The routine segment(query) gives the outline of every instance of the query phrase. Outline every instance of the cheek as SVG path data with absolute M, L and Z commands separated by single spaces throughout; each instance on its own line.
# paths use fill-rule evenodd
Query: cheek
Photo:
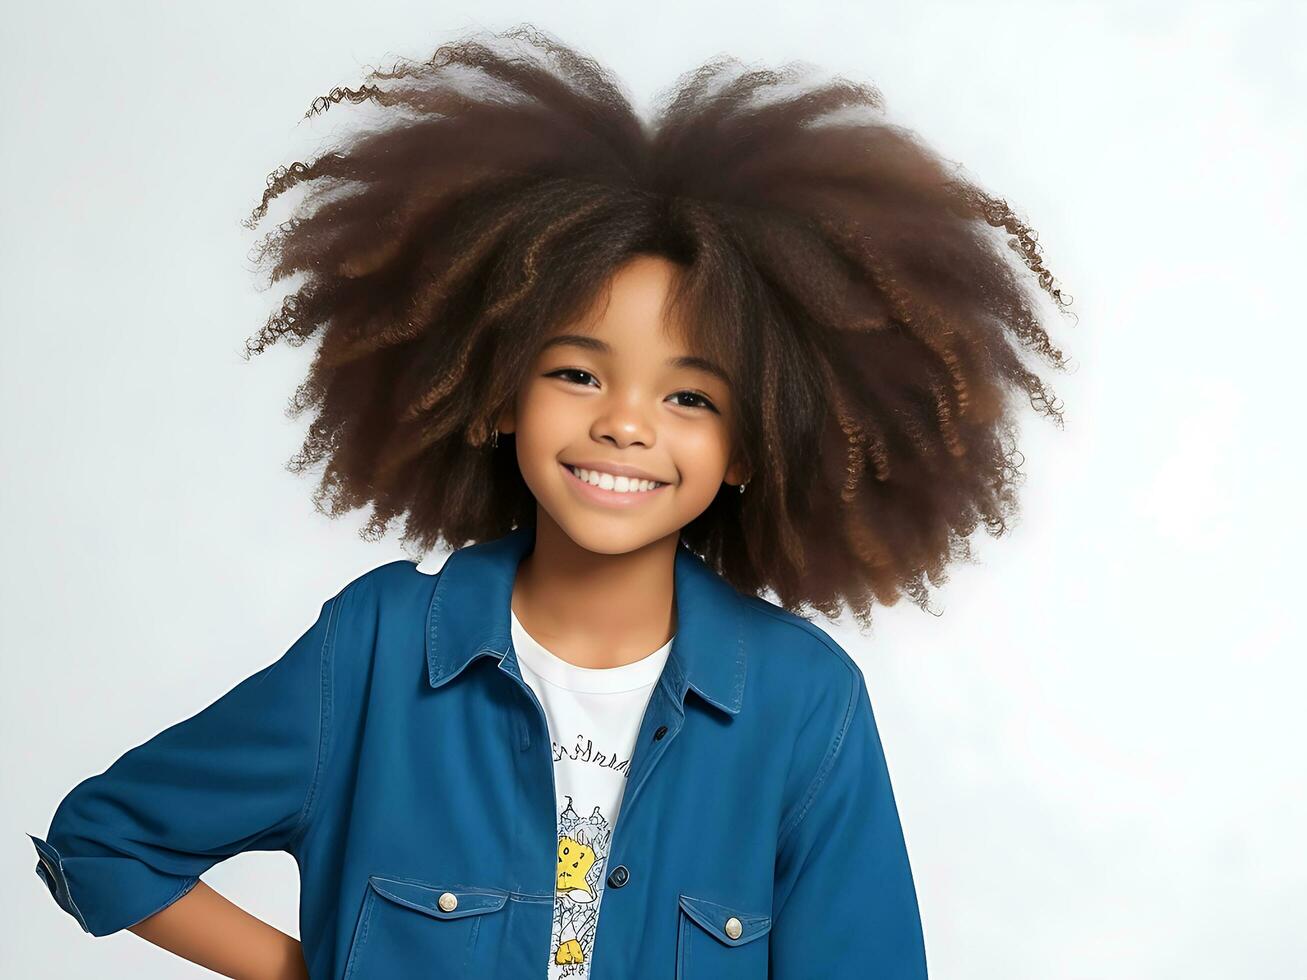
M 530 442 L 549 442 L 560 437 L 568 437 L 578 423 L 578 411 L 577 400 L 548 385 L 533 385 L 524 390 L 519 396 L 517 403 L 517 417 L 518 427 Z
M 691 477 L 717 482 L 726 466 L 729 447 L 727 435 L 723 426 L 713 425 L 695 425 L 682 427 L 674 432 L 675 445 L 674 454 L 687 479 Z
M 569 441 L 567 416 L 559 399 L 550 397 L 547 391 L 528 388 L 520 393 L 516 402 L 516 410 L 514 441 L 519 468 L 530 486 L 535 488 L 542 475 L 554 465 L 554 458 Z

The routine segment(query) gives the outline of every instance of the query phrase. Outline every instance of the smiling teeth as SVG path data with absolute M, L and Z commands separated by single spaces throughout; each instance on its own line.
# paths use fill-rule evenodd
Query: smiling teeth
M 572 466 L 566 467 L 581 480 L 603 489 L 618 492 L 644 492 L 665 485 L 659 482 L 640 479 L 633 479 L 623 476 L 614 476 L 610 474 L 597 471 L 591 471 Z

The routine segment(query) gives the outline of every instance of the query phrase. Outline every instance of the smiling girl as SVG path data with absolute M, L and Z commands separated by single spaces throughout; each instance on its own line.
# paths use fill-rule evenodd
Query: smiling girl
M 1041 324 L 1030 278 L 1062 305 L 1030 232 L 1008 207 L 951 171 L 914 135 L 881 119 L 878 92 L 843 80 L 781 92 L 793 72 L 729 71 L 729 58 L 687 76 L 646 125 L 604 69 L 533 28 L 502 35 L 526 49 L 507 51 L 487 38 L 443 46 L 430 61 L 373 73 L 363 89 L 334 89 L 314 110 L 348 99 L 394 110 L 394 120 L 318 158 L 273 172 L 253 225 L 284 192 L 303 184 L 309 193 L 263 247 L 274 279 L 305 277 L 249 347 L 321 339 L 293 408 L 317 410 L 294 469 L 326 461 L 317 505 L 332 516 L 371 505 L 370 540 L 404 517 L 403 541 L 422 553 L 453 549 L 434 569 L 394 560 L 349 580 L 279 659 L 71 790 L 37 847 L 37 871 L 60 906 L 96 937 L 126 929 L 226 976 L 340 978 L 925 978 L 925 942 L 906 844 L 863 670 L 808 614 L 852 611 L 865 627 L 873 605 L 925 601 L 978 526 L 999 535 L 1015 508 L 1015 394 L 1061 421 L 1024 353 L 1064 366 Z M 199 881 L 217 862 L 250 849 L 291 852 L 302 875 L 299 941 L 250 916 Z
M 513 608 L 529 634 L 566 662 L 589 667 L 613 667 L 641 659 L 670 640 L 674 626 L 672 567 L 681 529 L 705 511 L 727 484 L 744 487 L 743 464 L 731 458 L 734 408 L 727 371 L 705 358 L 692 355 L 664 312 L 678 267 L 661 256 L 640 254 L 623 264 L 585 322 L 570 324 L 544 342 L 513 404 L 499 417 L 498 434 L 512 433 L 518 470 L 537 504 L 534 552 L 518 567 Z

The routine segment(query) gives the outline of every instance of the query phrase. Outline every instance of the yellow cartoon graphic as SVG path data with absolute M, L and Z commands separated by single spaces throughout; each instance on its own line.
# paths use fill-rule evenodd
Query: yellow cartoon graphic
M 595 859 L 594 849 L 583 842 L 563 834 L 558 843 L 557 891 L 565 893 L 576 902 L 588 903 L 594 900 L 594 895 L 586 879 Z
M 564 834 L 559 840 L 556 890 L 558 895 L 566 899 L 565 904 L 575 903 L 585 906 L 594 902 L 595 896 L 586 878 L 595 861 L 595 850 L 584 842 Z M 560 935 L 554 958 L 555 963 L 561 965 L 573 964 L 580 965 L 586 962 L 574 915 L 564 914 L 562 918 Z
M 588 953 L 593 943 L 598 901 L 596 889 L 606 859 L 611 829 L 598 806 L 588 820 L 580 819 L 572 808 L 570 795 L 567 806 L 560 816 L 560 833 L 557 852 L 553 964 L 562 970 L 554 976 L 584 978 L 588 972 Z

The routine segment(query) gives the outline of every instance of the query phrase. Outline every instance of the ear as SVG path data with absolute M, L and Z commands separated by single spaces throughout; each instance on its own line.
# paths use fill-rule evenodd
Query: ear
M 515 418 L 514 405 L 510 402 L 499 415 L 496 421 L 496 427 L 499 432 L 505 434 L 511 433 L 515 431 Z
M 723 481 L 732 485 L 738 485 L 747 482 L 750 477 L 747 469 L 742 460 L 733 458 L 724 475 Z

